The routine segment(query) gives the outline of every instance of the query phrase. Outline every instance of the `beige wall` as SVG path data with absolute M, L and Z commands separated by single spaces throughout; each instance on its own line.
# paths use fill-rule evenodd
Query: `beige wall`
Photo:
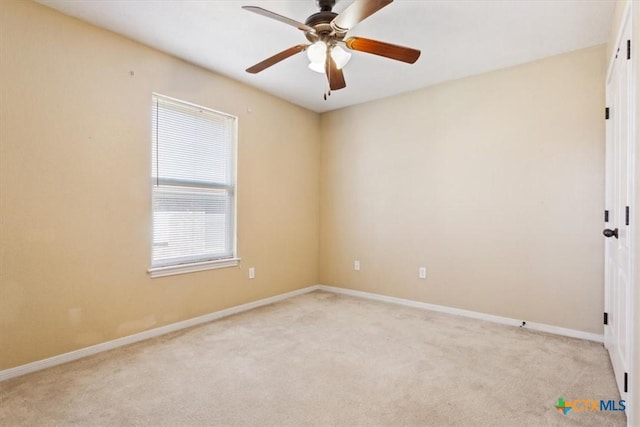
M 395 97 L 322 115 L 320 283 L 602 334 L 603 301 L 603 247 L 601 235 L 603 200 L 605 45 L 432 87 Z M 427 280 L 418 279 L 418 266 L 427 266 Z M 353 261 L 361 261 L 361 272 L 353 271 Z
M 30 2 L 8 0 L 0 4 L 0 217 L 0 348 L 0 370 L 316 283 L 346 287 L 602 334 L 602 278 L 603 122 L 605 47 L 592 48 L 318 116 L 286 102 Z M 154 91 L 239 116 L 239 251 L 243 267 L 153 279 L 148 278 L 150 213 L 149 100 Z M 417 268 L 423 264 L 428 270 L 428 280 L 417 279 Z M 257 279 L 247 280 L 246 267 L 256 266 Z M 362 272 L 353 272 L 354 259 L 362 261 Z
M 0 239 L 0 370 L 156 327 L 317 283 L 318 235 L 319 220 L 318 199 L 319 117 L 311 112 L 31 2 L 4 0 L 0 6 L 0 77 Z M 153 91 L 239 116 L 238 212 L 240 268 L 230 268 L 155 279 L 148 278 L 150 237 L 150 104 Z M 256 266 L 256 280 L 247 280 L 248 266 Z

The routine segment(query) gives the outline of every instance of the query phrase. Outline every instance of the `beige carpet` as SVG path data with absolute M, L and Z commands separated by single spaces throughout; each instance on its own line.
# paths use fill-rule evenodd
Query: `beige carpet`
M 0 425 L 105 425 L 171 426 L 208 425 L 304 426 L 308 425 L 487 426 L 592 426 L 625 425 L 625 415 L 618 412 L 569 412 L 566 416 L 554 408 L 557 399 L 619 399 L 606 351 L 601 344 L 532 332 L 527 330 L 322 292 L 314 292 L 266 307 L 1 383 Z

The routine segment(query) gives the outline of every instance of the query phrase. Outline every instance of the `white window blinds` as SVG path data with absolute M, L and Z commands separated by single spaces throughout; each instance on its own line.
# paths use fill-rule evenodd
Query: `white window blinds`
M 236 118 L 208 109 L 154 94 L 152 112 L 152 162 L 153 224 L 152 267 L 164 267 L 235 258 L 235 172 Z

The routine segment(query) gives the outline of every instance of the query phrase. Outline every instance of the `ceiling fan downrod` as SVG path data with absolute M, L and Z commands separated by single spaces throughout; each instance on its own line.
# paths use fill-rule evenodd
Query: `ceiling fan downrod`
M 316 0 L 316 4 L 319 9 L 320 7 L 320 11 L 324 12 L 328 11 L 331 12 L 334 6 L 336 1 L 334 0 Z

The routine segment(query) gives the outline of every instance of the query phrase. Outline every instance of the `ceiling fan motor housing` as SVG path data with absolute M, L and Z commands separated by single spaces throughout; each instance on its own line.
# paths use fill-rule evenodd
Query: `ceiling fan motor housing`
M 305 33 L 307 39 L 313 43 L 319 40 L 325 41 L 333 30 L 330 24 L 338 14 L 329 10 L 325 11 L 321 11 L 313 14 L 306 19 L 305 24 L 315 29 L 315 34 L 311 32 Z

